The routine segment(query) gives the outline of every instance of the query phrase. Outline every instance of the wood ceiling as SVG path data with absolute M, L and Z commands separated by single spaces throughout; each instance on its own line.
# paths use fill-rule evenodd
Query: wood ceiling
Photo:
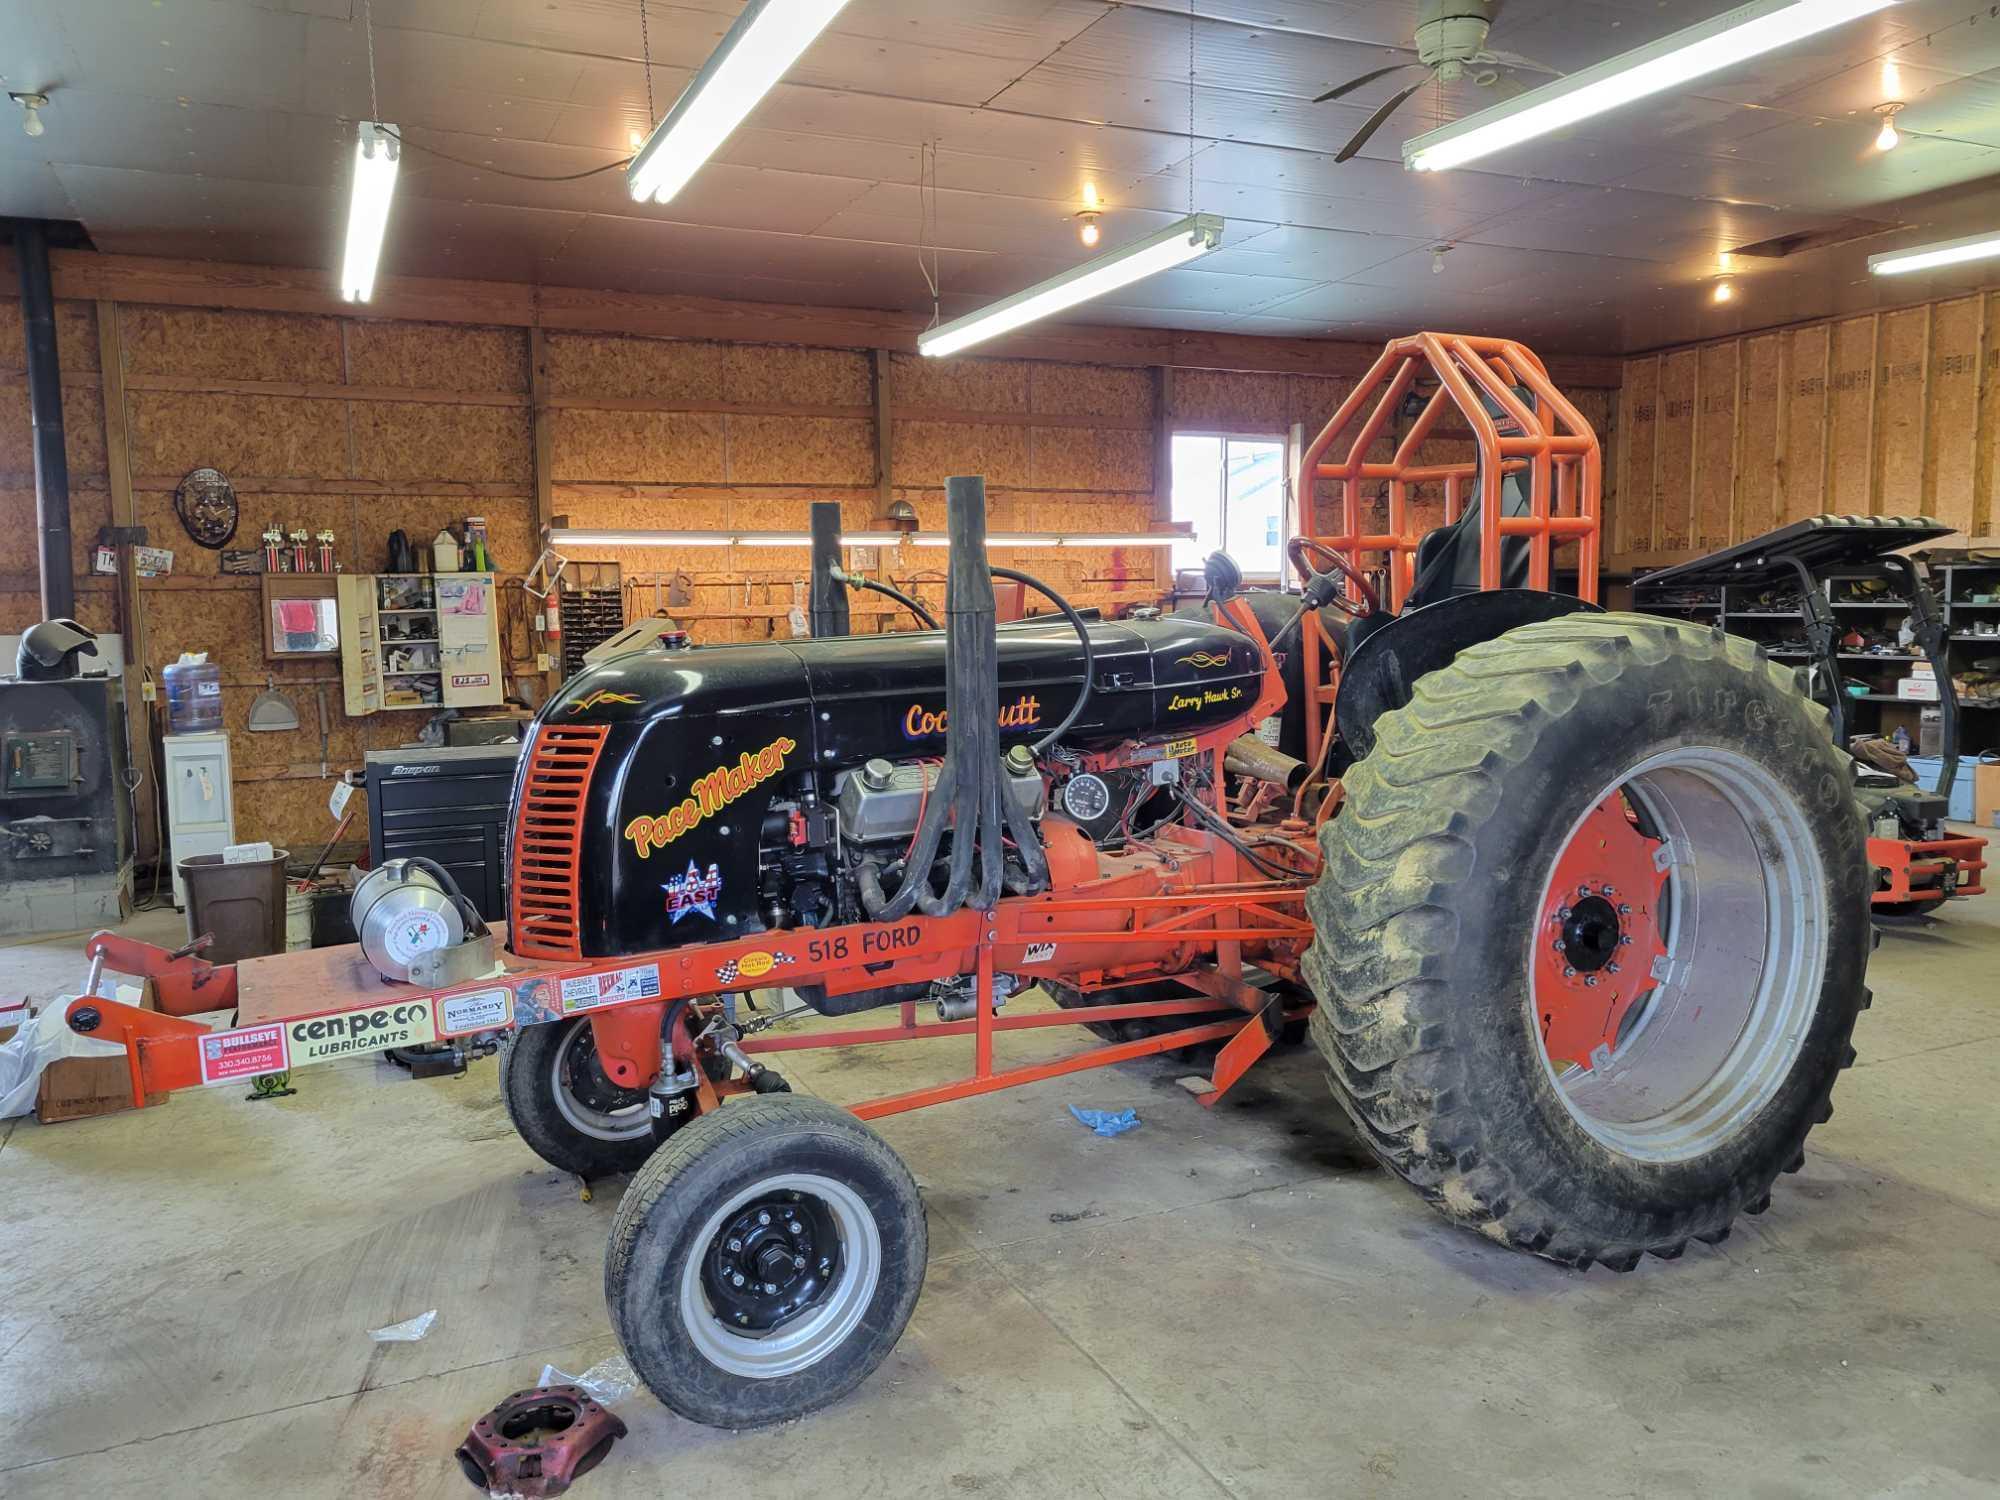
M 386 247 L 384 272 L 912 311 L 931 306 L 917 247 L 935 245 L 946 318 L 1082 260 L 1072 218 L 1087 183 L 1104 199 L 1104 244 L 1136 238 L 1185 212 L 1194 205 L 1229 217 L 1224 250 L 1087 308 L 1084 321 L 1255 334 L 1365 336 L 1443 324 L 1526 337 L 1551 350 L 1625 351 L 2000 283 L 1983 267 L 1880 284 L 1862 269 L 1870 251 L 2000 226 L 2000 15 L 1969 0 L 1912 0 L 1701 85 L 1462 171 L 1421 177 L 1400 166 L 1404 138 L 1493 101 L 1472 82 L 1423 88 L 1353 162 L 1336 166 L 1332 152 L 1403 80 L 1394 76 L 1333 104 L 1309 103 L 1333 83 L 1411 55 L 1417 0 L 1194 0 L 1195 17 L 1169 0 L 855 0 L 681 196 L 668 206 L 634 205 L 617 171 L 557 184 L 500 175 L 579 173 L 623 158 L 741 9 L 729 0 L 650 3 L 653 107 L 648 106 L 637 0 L 376 0 L 373 16 L 379 109 L 411 142 Z M 99 250 L 329 269 L 338 262 L 354 121 L 371 110 L 361 0 L 0 0 L 6 88 L 49 93 L 40 139 L 0 118 L 0 213 L 80 221 Z M 1567 71 L 1728 9 L 1724 0 L 1501 0 L 1490 44 Z M 1721 251 L 1857 218 L 1900 227 L 1850 244 L 1763 261 Z M 1903 146 L 1875 152 L 1876 104 L 1903 98 Z M 934 216 L 918 187 L 924 145 L 936 149 Z M 1709 296 L 1724 268 L 1741 294 L 1721 308 Z

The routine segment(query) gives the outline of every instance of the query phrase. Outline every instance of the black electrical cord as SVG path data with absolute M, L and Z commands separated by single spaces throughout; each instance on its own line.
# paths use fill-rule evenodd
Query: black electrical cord
M 1095 658 L 1094 647 L 1086 623 L 1066 599 L 1040 580 L 1020 570 L 989 564 L 990 574 L 1031 587 L 1050 601 L 1070 622 L 1080 641 L 1084 657 L 1082 683 L 1077 698 L 1061 722 L 1032 744 L 1031 749 L 1038 757 L 1060 740 L 1076 722 L 1093 691 Z
M 577 173 L 550 175 L 524 173 L 469 160 L 407 139 L 397 130 L 386 130 L 382 132 L 396 140 L 400 146 L 456 164 L 476 170 L 518 180 L 549 183 L 563 183 L 583 180 L 606 173 L 626 168 L 634 158 L 630 157 Z
M 1258 854 L 1223 818 L 1176 786 L 1174 792 L 1179 801 L 1206 826 L 1234 847 L 1261 872 L 1274 879 L 1287 880 L 1298 878 L 1299 872 L 1282 867 Z

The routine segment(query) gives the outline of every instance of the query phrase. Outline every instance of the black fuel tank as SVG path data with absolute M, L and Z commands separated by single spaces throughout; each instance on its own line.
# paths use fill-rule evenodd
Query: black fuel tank
M 923 632 L 643 652 L 617 658 L 572 678 L 544 707 L 535 726 L 605 730 L 586 798 L 581 847 L 579 931 L 584 955 L 604 955 L 742 935 L 762 928 L 757 902 L 760 831 L 773 800 L 831 794 L 832 773 L 877 756 L 895 761 L 943 754 L 947 717 L 944 634 Z M 1255 646 L 1242 635 L 1205 621 L 1170 618 L 1143 622 L 1088 622 L 1095 656 L 1094 691 L 1065 741 L 1084 746 L 1186 736 L 1244 713 L 1256 700 L 1262 671 Z M 1081 687 L 1082 653 L 1072 626 L 1060 617 L 1007 624 L 997 631 L 1002 743 L 1030 741 L 1063 720 Z

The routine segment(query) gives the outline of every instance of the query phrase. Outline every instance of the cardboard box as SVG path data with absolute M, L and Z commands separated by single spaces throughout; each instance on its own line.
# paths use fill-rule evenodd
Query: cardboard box
M 1937 701 L 1939 697 L 1938 684 L 1934 677 L 1907 677 L 1897 682 L 1897 696 L 1907 701 Z
M 1970 766 L 1973 782 L 1974 822 L 1982 826 L 2000 827 L 2000 762 L 1982 761 Z
M 35 1114 L 43 1124 L 121 1112 L 133 1108 L 129 1064 L 123 1054 L 114 1056 L 61 1059 L 49 1065 L 42 1073 Z M 144 1009 L 158 1009 L 151 981 L 146 982 L 138 1003 Z M 147 1095 L 147 1106 L 164 1102 L 165 1094 Z

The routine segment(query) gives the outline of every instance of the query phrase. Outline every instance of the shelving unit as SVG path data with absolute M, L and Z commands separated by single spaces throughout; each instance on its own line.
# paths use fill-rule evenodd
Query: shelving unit
M 1634 584 L 1635 607 L 1644 612 L 1711 623 L 1719 617 L 1729 631 L 1760 641 L 1774 660 L 1802 665 L 1809 661 L 1804 622 L 1793 591 L 1725 586 L 1713 589 L 1714 601 L 1694 602 L 1681 596 L 1668 605 L 1650 598 L 1643 577 Z M 1922 711 L 1932 705 L 1925 700 L 1904 698 L 1897 691 L 1897 682 L 1913 675 L 1910 668 L 1924 658 L 1917 652 L 1844 649 L 1837 652 L 1847 684 L 1863 691 L 1848 693 L 1850 726 L 1853 732 L 1892 735 L 1897 727 L 1905 728 L 1914 747 L 1921 743 Z M 1841 596 L 1870 574 L 1835 572 L 1821 582 L 1839 624 L 1865 635 L 1893 635 L 1910 607 L 1902 596 L 1862 599 Z M 1960 733 L 1967 749 L 1983 745 L 1984 737 Z M 1987 570 L 2000 581 L 2000 566 Z M 1995 653 L 2000 655 L 2000 637 L 1995 637 Z M 2000 732 L 2000 720 L 1994 720 L 1992 732 Z M 1689 593 L 1684 585 L 1676 596 Z
M 2000 563 L 1943 562 L 1932 565 L 1931 572 L 1944 612 L 1948 634 L 1947 657 L 1955 680 L 1960 684 L 1959 701 L 1961 711 L 1960 754 L 1971 756 L 2000 747 L 2000 696 L 1982 697 L 1982 687 L 2000 694 L 2000 687 L 1990 687 L 1978 664 L 1989 660 L 2000 670 Z M 1995 633 L 1980 635 L 1975 627 L 1984 623 Z

